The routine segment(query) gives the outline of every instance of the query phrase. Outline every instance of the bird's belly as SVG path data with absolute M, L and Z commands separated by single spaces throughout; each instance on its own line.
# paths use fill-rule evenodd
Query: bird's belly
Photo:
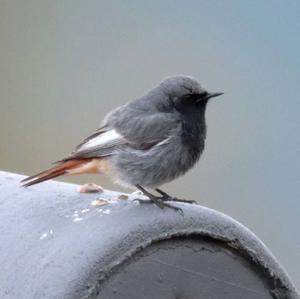
M 197 160 L 199 159 L 202 149 L 199 147 L 196 154 L 189 147 L 183 146 L 176 146 L 172 143 L 157 147 L 155 147 L 147 151 L 131 150 L 126 150 L 118 152 L 112 159 L 116 173 L 115 180 L 123 185 L 130 186 L 134 186 L 138 184 L 142 186 L 150 188 L 157 187 L 163 184 L 171 181 L 183 174 L 193 167 Z

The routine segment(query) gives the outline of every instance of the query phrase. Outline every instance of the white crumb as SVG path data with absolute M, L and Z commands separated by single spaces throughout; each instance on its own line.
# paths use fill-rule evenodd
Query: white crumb
M 73 213 L 72 218 L 75 218 L 79 216 L 77 212 L 76 214 L 74 214 Z
M 42 240 L 46 238 L 48 234 L 47 233 L 43 233 L 40 237 L 39 239 Z
M 85 209 L 81 210 L 81 213 L 86 213 L 90 210 L 88 209 Z
M 73 222 L 79 222 L 83 220 L 83 218 L 79 217 L 77 217 L 73 219 Z
M 104 192 L 104 189 L 100 186 L 96 185 L 98 184 L 91 183 L 87 183 L 89 184 L 85 184 L 78 187 L 78 192 L 83 193 L 100 193 Z
M 107 209 L 103 211 L 103 214 L 110 214 L 112 212 L 108 209 Z
M 133 192 L 132 191 L 131 196 L 141 196 L 144 194 L 139 190 L 137 190 Z
M 99 206 L 108 204 L 108 201 L 106 199 L 102 198 L 99 198 L 91 202 L 91 205 L 94 206 Z

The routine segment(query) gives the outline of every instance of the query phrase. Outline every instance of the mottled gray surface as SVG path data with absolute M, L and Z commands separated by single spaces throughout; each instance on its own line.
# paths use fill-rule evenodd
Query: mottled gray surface
M 273 298 L 269 291 L 270 286 L 267 281 L 262 278 L 250 262 L 246 262 L 244 258 L 231 251 L 220 243 L 214 243 L 210 240 L 196 239 L 179 239 L 181 238 L 155 243 L 139 253 L 123 267 L 117 270 L 107 282 L 103 284 L 97 299 L 157 299 L 172 299 L 176 298 L 191 299 L 207 298 L 212 299 L 269 299 Z
M 225 245 L 238 251 L 250 262 L 257 265 L 266 278 L 275 298 L 299 298 L 286 274 L 268 250 L 251 232 L 228 216 L 204 207 L 185 204 L 180 204 L 184 211 L 184 217 L 172 210 L 161 210 L 153 205 L 140 205 L 130 201 L 114 200 L 119 194 L 105 191 L 105 194 L 77 194 L 75 185 L 50 181 L 25 190 L 17 185 L 22 176 L 1 172 L 0 177 L 0 262 L 1 266 L 0 277 L 0 290 L 1 298 L 82 298 L 91 294 L 95 295 L 106 279 L 119 266 L 136 252 L 160 240 L 167 239 L 177 236 L 187 237 L 191 234 L 221 241 Z M 94 206 L 90 204 L 99 196 L 113 200 L 110 204 L 102 206 Z

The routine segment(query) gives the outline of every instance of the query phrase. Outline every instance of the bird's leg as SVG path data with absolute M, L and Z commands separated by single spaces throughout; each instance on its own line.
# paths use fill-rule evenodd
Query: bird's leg
M 177 202 L 192 203 L 190 204 L 194 203 L 198 203 L 194 200 L 180 199 L 179 199 L 175 197 L 173 197 L 168 194 L 160 189 L 156 188 L 155 191 L 157 191 L 160 195 L 161 193 L 162 197 L 160 197 L 162 201 L 172 201 Z
M 140 185 L 136 185 L 137 188 L 145 195 L 151 200 L 136 199 L 141 203 L 150 203 L 152 202 L 156 204 L 159 208 L 163 209 L 164 207 L 163 202 L 159 199 L 161 198 L 157 197 L 149 192 L 141 186 Z
M 146 190 L 146 189 L 139 185 L 136 185 L 137 188 L 145 195 L 151 200 L 147 201 L 149 200 L 136 199 L 141 203 L 152 203 L 156 204 L 159 208 L 163 209 L 164 207 L 168 207 L 173 209 L 183 214 L 183 213 L 182 209 L 171 205 L 163 201 L 161 196 L 156 196 Z

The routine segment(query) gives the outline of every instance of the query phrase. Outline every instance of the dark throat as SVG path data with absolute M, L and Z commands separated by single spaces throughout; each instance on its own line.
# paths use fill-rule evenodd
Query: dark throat
M 206 133 L 205 111 L 207 102 L 202 103 L 196 105 L 198 106 L 191 107 L 182 113 L 183 116 L 182 121 L 182 141 L 184 145 L 188 147 L 190 153 L 194 159 L 198 159 L 204 148 Z

